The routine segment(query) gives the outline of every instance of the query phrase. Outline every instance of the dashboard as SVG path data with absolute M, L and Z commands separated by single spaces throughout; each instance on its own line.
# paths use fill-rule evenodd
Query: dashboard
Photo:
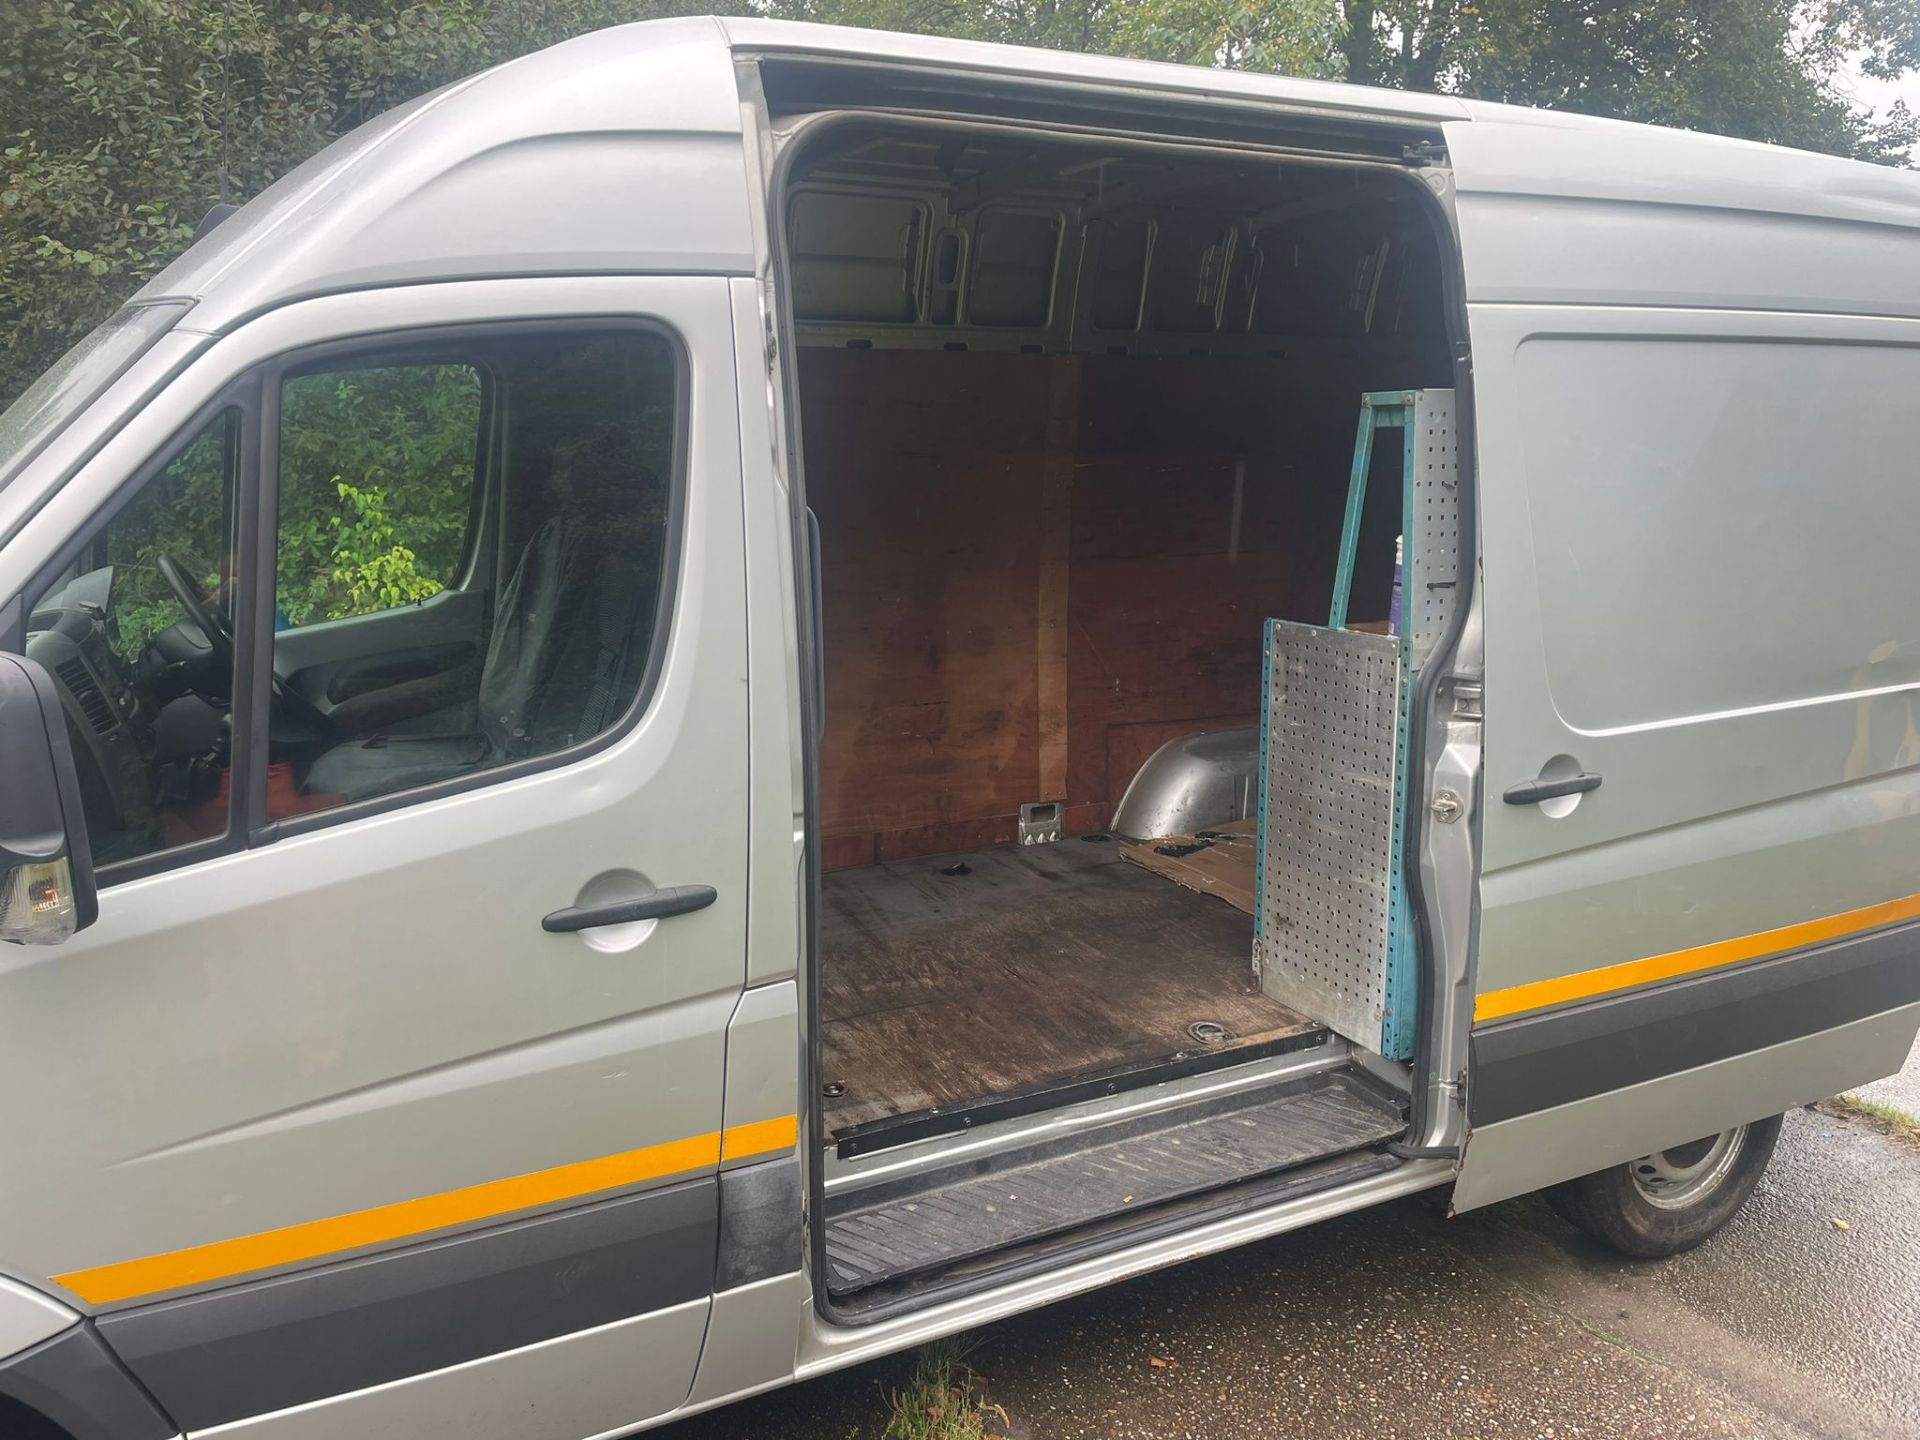
M 225 697 L 209 698 L 212 650 L 189 620 L 169 627 L 147 640 L 137 659 L 129 660 L 115 647 L 118 637 L 113 614 L 113 566 L 81 574 L 44 596 L 29 617 L 26 654 L 52 674 L 62 693 L 96 863 L 112 863 L 121 847 L 139 854 L 151 849 L 161 812 L 194 797 L 193 773 L 225 768 Z

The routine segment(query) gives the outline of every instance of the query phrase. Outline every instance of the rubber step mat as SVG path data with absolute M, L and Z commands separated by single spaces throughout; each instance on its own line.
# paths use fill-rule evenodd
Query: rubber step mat
M 1155 1128 L 1022 1163 L 1017 1156 L 985 1174 L 969 1173 L 940 1184 L 862 1204 L 857 1194 L 826 1222 L 829 1293 L 840 1297 L 891 1280 L 935 1269 L 1108 1218 L 1381 1143 L 1405 1131 L 1401 1107 L 1347 1072 L 1315 1076 L 1287 1094 L 1252 1099 L 1183 1119 L 1177 1116 Z

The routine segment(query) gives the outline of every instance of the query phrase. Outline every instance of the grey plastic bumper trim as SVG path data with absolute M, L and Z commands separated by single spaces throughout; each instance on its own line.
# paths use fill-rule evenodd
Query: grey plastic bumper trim
M 0 1394 L 36 1411 L 61 1428 L 73 1440 L 168 1440 L 180 1431 L 104 1343 L 92 1321 L 77 1323 L 59 1334 L 0 1363 Z
M 359 1259 L 121 1312 L 98 1321 L 101 1333 L 131 1370 L 189 1431 L 372 1386 L 704 1297 L 711 1292 L 718 1227 L 717 1181 L 705 1178 Z
M 802 1269 L 804 1251 L 801 1174 L 797 1155 L 723 1171 L 720 1176 L 720 1242 L 714 1289 L 721 1292 Z
M 1640 991 L 1486 1026 L 1473 1032 L 1468 1110 L 1476 1127 L 1492 1124 L 1818 1033 L 1920 1000 L 1920 924 L 1906 924 Z

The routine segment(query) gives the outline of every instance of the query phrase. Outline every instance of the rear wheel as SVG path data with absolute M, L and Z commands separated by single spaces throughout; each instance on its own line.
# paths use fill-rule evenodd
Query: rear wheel
M 1778 1139 L 1783 1117 L 1775 1116 L 1664 1150 L 1548 1189 L 1545 1197 L 1564 1218 L 1597 1239 L 1632 1257 L 1657 1258 L 1676 1254 L 1702 1243 L 1736 1214 L 1756 1186 Z

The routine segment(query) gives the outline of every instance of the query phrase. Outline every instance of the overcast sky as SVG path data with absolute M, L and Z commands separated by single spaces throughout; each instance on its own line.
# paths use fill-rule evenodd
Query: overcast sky
M 1843 77 L 1841 83 L 1843 88 L 1860 102 L 1882 112 L 1897 99 L 1904 99 L 1909 110 L 1920 116 L 1920 71 L 1910 72 L 1898 81 L 1890 82 L 1871 79 L 1855 72 Z

